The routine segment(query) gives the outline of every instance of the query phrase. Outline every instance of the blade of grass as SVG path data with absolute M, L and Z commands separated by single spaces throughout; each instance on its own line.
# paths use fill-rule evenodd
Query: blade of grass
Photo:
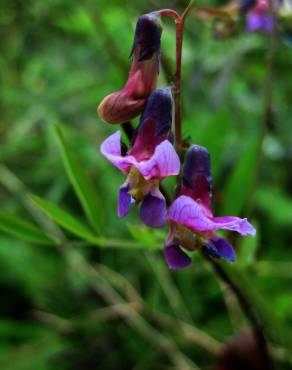
M 100 235 L 101 227 L 101 214 L 102 216 L 101 208 L 98 203 L 98 199 L 95 192 L 92 184 L 89 179 L 86 175 L 81 165 L 69 147 L 66 141 L 60 128 L 56 126 L 55 131 L 61 153 L 64 166 L 69 179 L 73 187 L 82 207 L 89 222 L 96 232 Z
M 87 227 L 74 217 L 70 214 L 59 207 L 53 203 L 33 195 L 30 196 L 32 200 L 46 215 L 58 224 L 68 231 L 84 240 L 90 242 L 95 242 L 96 240 L 94 235 Z
M 18 237 L 26 241 L 33 243 L 49 245 L 51 244 L 55 244 L 54 240 L 52 239 L 34 225 L 15 216 L 2 211 L 0 211 L 0 230 L 1 230 L 10 234 Z

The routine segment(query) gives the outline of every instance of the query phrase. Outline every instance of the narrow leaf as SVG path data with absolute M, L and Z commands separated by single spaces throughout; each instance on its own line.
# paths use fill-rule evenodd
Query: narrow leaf
M 0 211 L 0 230 L 16 236 L 24 240 L 32 243 L 43 244 L 54 244 L 54 241 L 50 238 L 42 231 L 36 227 L 36 226 L 13 215 L 10 215 L 5 212 Z
M 224 190 L 224 204 L 223 215 L 231 214 L 234 215 L 239 215 L 245 203 L 247 197 L 251 189 L 252 182 L 254 177 L 254 172 L 253 170 L 257 151 L 258 143 L 258 137 L 256 140 L 252 141 L 247 150 L 235 166 L 230 176 L 226 186 Z
M 84 240 L 94 243 L 95 241 L 95 237 L 88 228 L 84 225 L 78 220 L 70 214 L 57 206 L 57 205 L 46 200 L 40 198 L 36 196 L 31 196 L 31 198 L 36 205 L 50 218 L 61 226 L 68 231 Z
M 86 175 L 81 165 L 69 147 L 59 127 L 56 127 L 55 130 L 61 152 L 63 163 L 68 176 L 71 183 L 79 200 L 89 222 L 98 234 L 100 234 L 101 226 L 101 207 L 98 207 L 98 200 L 93 187 L 89 179 Z

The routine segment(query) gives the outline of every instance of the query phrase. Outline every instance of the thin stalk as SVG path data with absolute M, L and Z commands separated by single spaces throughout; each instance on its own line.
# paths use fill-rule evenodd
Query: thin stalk
M 249 216 L 252 211 L 253 205 L 254 196 L 259 176 L 259 172 L 261 165 L 263 154 L 263 144 L 266 134 L 269 125 L 273 118 L 272 86 L 273 72 L 274 60 L 277 41 L 277 30 L 275 26 L 271 32 L 269 36 L 269 41 L 267 53 L 266 58 L 266 75 L 264 85 L 263 107 L 261 124 L 260 128 L 258 144 L 255 162 L 254 171 L 250 192 L 246 202 L 246 215 Z M 270 5 L 274 19 L 275 24 L 276 26 L 277 20 L 277 13 L 275 9 L 273 1 L 270 1 Z
M 273 370 L 274 368 L 273 362 L 270 356 L 263 324 L 259 318 L 251 303 L 244 293 L 232 278 L 225 270 L 223 266 L 217 261 L 208 255 L 209 254 L 204 253 L 204 256 L 207 260 L 212 266 L 215 272 L 219 279 L 229 287 L 236 297 L 245 315 L 249 321 L 253 331 L 253 333 L 257 343 L 259 354 L 260 352 L 263 362 L 264 360 L 265 369 L 269 370 Z
M 182 55 L 183 33 L 183 29 L 184 23 L 181 17 L 180 19 L 176 21 L 176 63 L 175 84 L 173 90 L 175 109 L 175 146 L 179 155 L 182 147 L 182 135 L 181 112 L 181 71 Z
M 175 146 L 179 155 L 182 148 L 182 124 L 181 101 L 181 77 L 182 57 L 183 35 L 184 26 L 186 18 L 194 3 L 194 0 L 191 0 L 181 17 L 176 18 L 176 63 L 175 84 L 173 90 L 175 109 Z

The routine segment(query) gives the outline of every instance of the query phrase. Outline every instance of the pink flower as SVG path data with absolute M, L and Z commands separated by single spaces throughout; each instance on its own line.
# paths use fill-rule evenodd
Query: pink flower
M 250 234 L 254 236 L 256 232 L 253 227 L 247 220 L 232 216 L 214 217 L 211 210 L 211 169 L 209 152 L 204 148 L 193 144 L 188 150 L 185 160 L 182 186 L 178 198 L 173 202 L 168 211 L 167 218 L 170 224 L 170 231 L 165 246 L 165 255 L 168 266 L 173 269 L 177 269 L 186 267 L 191 263 L 191 259 L 180 247 L 190 250 L 195 250 L 202 247 L 212 256 L 223 258 L 231 262 L 235 261 L 235 253 L 233 247 L 224 239 L 216 235 L 216 230 L 226 230 L 235 231 L 244 236 Z
M 144 223 L 153 227 L 161 227 L 165 224 L 166 216 L 166 207 L 165 200 L 159 189 L 159 184 L 161 180 L 168 176 L 178 175 L 180 167 L 180 161 L 170 141 L 171 137 L 172 111 L 172 101 L 171 92 L 169 88 L 163 89 L 156 89 L 149 97 L 134 138 L 132 148 L 124 157 L 121 153 L 121 133 L 119 131 L 112 135 L 101 144 L 101 152 L 112 164 L 123 172 L 127 177 L 126 181 L 120 188 L 118 204 L 118 216 L 123 217 L 128 213 L 132 200 L 141 203 L 140 212 L 140 216 Z
M 254 5 L 248 12 L 246 16 L 246 27 L 249 32 L 261 31 L 266 32 L 271 32 L 275 26 L 275 22 L 274 17 L 271 12 L 269 0 L 257 0 Z
M 137 22 L 134 41 L 131 53 L 132 59 L 132 64 L 127 83 L 123 89 L 106 96 L 100 104 L 97 110 L 101 119 L 108 123 L 115 124 L 125 123 L 140 114 L 144 109 L 148 96 L 156 86 L 159 71 L 160 53 L 160 42 L 162 30 L 159 21 L 159 14 L 154 12 L 141 16 Z

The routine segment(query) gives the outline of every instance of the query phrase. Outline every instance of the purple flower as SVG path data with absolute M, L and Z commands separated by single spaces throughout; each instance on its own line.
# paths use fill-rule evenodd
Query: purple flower
M 138 115 L 143 111 L 148 97 L 151 92 L 156 86 L 159 71 L 160 49 L 160 42 L 162 30 L 160 23 L 159 13 L 154 12 L 141 16 L 138 21 L 136 27 L 135 36 L 131 53 L 132 60 L 132 64 L 127 83 L 122 90 L 113 93 L 105 97 L 97 109 L 99 115 L 101 119 L 108 123 L 114 124 L 125 123 Z
M 271 14 L 270 5 L 268 0 L 258 0 L 254 6 L 248 11 L 246 18 L 246 26 L 248 31 L 250 32 L 261 31 L 266 32 L 270 32 L 274 29 L 275 21 L 273 15 Z
M 172 111 L 172 98 L 170 88 L 168 88 L 154 90 L 149 97 L 145 108 L 135 134 L 132 147 L 124 157 L 121 153 L 121 133 L 119 131 L 112 135 L 103 142 L 101 146 L 101 152 L 112 164 L 123 172 L 127 177 L 125 182 L 120 188 L 118 204 L 118 217 L 124 217 L 128 212 L 133 200 L 141 204 L 140 211 L 140 216 L 143 222 L 148 225 L 154 227 L 160 227 L 164 226 L 166 219 L 166 205 L 165 200 L 159 189 L 159 184 L 162 179 L 168 176 L 178 175 L 180 167 L 180 161 L 170 141 L 171 137 Z
M 168 210 L 167 219 L 170 225 L 170 231 L 167 238 L 165 246 L 165 255 L 168 266 L 173 269 L 177 269 L 186 267 L 191 263 L 191 259 L 180 247 L 192 251 L 203 247 L 212 256 L 225 259 L 231 262 L 235 260 L 235 253 L 233 247 L 224 239 L 216 235 L 216 230 L 226 230 L 235 231 L 244 236 L 250 234 L 254 236 L 256 232 L 253 227 L 247 220 L 232 216 L 214 217 L 211 210 L 211 173 L 210 158 L 208 150 L 202 147 L 193 144 L 187 151 L 185 160 L 182 184 L 179 195 L 172 204 Z

